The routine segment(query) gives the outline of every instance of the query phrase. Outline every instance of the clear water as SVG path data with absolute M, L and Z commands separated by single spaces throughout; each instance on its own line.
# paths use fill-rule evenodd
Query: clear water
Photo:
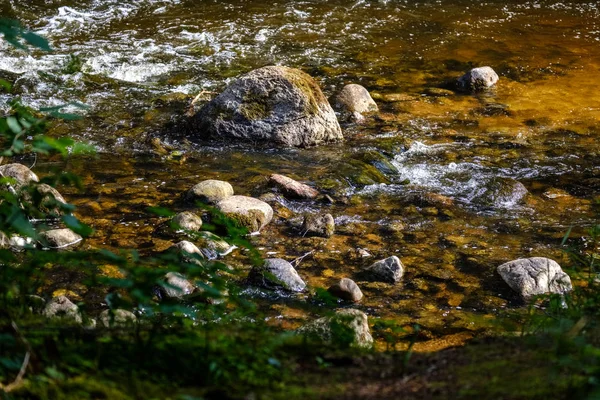
M 230 181 L 239 194 L 258 195 L 269 191 L 263 178 L 276 171 L 306 182 L 339 200 L 334 206 L 287 202 L 294 223 L 306 211 L 331 211 L 338 223 L 337 234 L 329 240 L 299 237 L 282 219 L 274 222 L 254 241 L 264 254 L 292 259 L 315 249 L 314 255 L 303 260 L 299 273 L 313 286 L 327 286 L 343 276 L 354 277 L 361 267 L 393 253 L 401 257 L 407 269 L 402 285 L 394 286 L 358 281 L 366 295 L 361 307 L 373 316 L 391 317 L 408 324 L 419 323 L 433 337 L 487 328 L 491 317 L 515 299 L 495 273 L 496 266 L 513 258 L 545 255 L 566 263 L 559 246 L 563 235 L 572 224 L 577 234 L 596 220 L 595 201 L 600 194 L 599 165 L 600 101 L 597 76 L 600 72 L 600 7 L 597 2 L 575 1 L 327 1 L 181 1 L 139 0 L 113 1 L 0 1 L 2 15 L 20 19 L 25 25 L 49 38 L 54 51 L 22 53 L 0 43 L 0 75 L 14 82 L 15 93 L 35 108 L 77 100 L 90 106 L 80 121 L 54 124 L 52 134 L 73 136 L 97 145 L 99 157 L 56 163 L 51 160 L 38 161 L 37 172 L 59 167 L 83 175 L 85 193 L 63 187 L 66 197 L 79 207 L 79 215 L 98 230 L 86 246 L 111 248 L 128 247 L 151 253 L 170 245 L 152 234 L 159 221 L 143 212 L 146 206 L 163 205 L 178 209 L 177 197 L 200 180 L 214 178 Z M 300 68 L 315 77 L 328 96 L 347 83 L 360 83 L 369 89 L 379 104 L 381 115 L 362 126 L 344 126 L 345 142 L 312 149 L 254 149 L 242 146 L 225 148 L 196 143 L 188 133 L 179 129 L 193 98 L 202 93 L 198 107 L 242 73 L 273 63 Z M 472 66 L 491 65 L 501 76 L 496 89 L 487 95 L 435 94 L 430 88 L 442 88 Z M 305 307 L 301 301 L 286 299 L 269 305 L 285 326 L 293 326 L 320 309 Z M 81 72 L 69 74 L 64 71 L 72 54 L 82 60 Z M 168 154 L 172 149 L 185 153 L 185 161 L 172 161 Z M 243 255 L 233 254 L 228 259 L 243 269 Z M 357 257 L 356 248 L 368 249 L 373 258 Z M 168 147 L 165 153 L 152 144 L 156 138 Z M 0 108 L 5 108 L 9 95 L 0 95 Z

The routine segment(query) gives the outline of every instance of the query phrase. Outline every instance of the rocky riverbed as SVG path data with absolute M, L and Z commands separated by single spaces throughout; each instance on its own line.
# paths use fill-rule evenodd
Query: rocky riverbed
M 328 288 L 346 278 L 353 280 L 363 295 L 358 303 L 339 302 L 365 312 L 371 318 L 389 318 L 405 325 L 421 325 L 423 342 L 460 333 L 471 334 L 490 328 L 497 313 L 523 303 L 497 271 L 498 266 L 520 258 L 545 257 L 567 264 L 559 244 L 571 225 L 576 236 L 595 221 L 599 191 L 597 158 L 600 111 L 595 80 L 600 64 L 597 4 L 583 2 L 552 4 L 524 3 L 493 6 L 468 2 L 440 6 L 427 3 L 359 2 L 352 4 L 282 1 L 269 8 L 257 2 L 193 5 L 175 2 L 133 1 L 122 4 L 89 1 L 78 5 L 59 1 L 52 5 L 10 5 L 5 14 L 16 16 L 51 39 L 56 52 L 24 54 L 3 47 L 0 69 L 26 103 L 36 107 L 78 100 L 91 106 L 80 121 L 53 123 L 51 134 L 72 136 L 92 143 L 100 150 L 96 158 L 40 159 L 32 170 L 42 177 L 55 169 L 79 174 L 85 190 L 57 187 L 67 201 L 77 206 L 77 215 L 96 230 L 81 246 L 85 249 L 135 249 L 144 254 L 164 251 L 177 242 L 160 235 L 156 229 L 167 221 L 148 213 L 146 208 L 159 206 L 209 217 L 190 200 L 190 189 L 205 180 L 228 181 L 234 194 L 267 202 L 273 213 L 271 218 L 252 219 L 250 240 L 263 257 L 291 262 L 307 288 Z M 314 78 L 323 95 L 304 104 L 304 110 L 329 99 L 340 125 L 324 117 L 328 140 L 268 143 L 257 140 L 213 140 L 219 129 L 198 125 L 193 117 L 238 78 L 267 64 L 293 67 Z M 253 288 L 246 295 L 258 298 L 274 324 L 295 329 L 332 308 L 313 301 L 309 290 L 286 293 Z M 455 81 L 473 67 L 492 66 L 499 78 L 490 89 L 473 83 L 474 73 L 457 86 Z M 274 174 L 285 175 L 319 193 L 315 197 L 292 196 L 272 179 Z M 81 284 L 61 281 L 49 283 L 45 296 L 68 291 L 80 300 L 93 296 Z M 397 257 L 402 267 L 373 278 L 364 272 L 377 261 Z M 348 107 L 343 89 L 360 83 L 373 98 Z M 240 115 L 261 121 L 273 107 L 261 96 Z M 250 273 L 246 252 L 233 250 L 223 259 L 234 268 Z M 79 68 L 68 70 L 69 56 L 73 52 L 81 61 Z M 197 131 L 211 132 L 212 141 L 198 135 Z M 20 161 L 31 166 L 35 160 L 24 158 Z

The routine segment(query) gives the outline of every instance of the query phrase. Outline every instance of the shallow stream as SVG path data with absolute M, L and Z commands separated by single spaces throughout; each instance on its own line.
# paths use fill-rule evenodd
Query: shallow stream
M 1 15 L 16 18 L 51 41 L 54 52 L 18 52 L 0 41 L 0 77 L 14 82 L 14 92 L 32 107 L 54 106 L 76 100 L 89 106 L 87 110 L 70 108 L 83 116 L 82 120 L 54 123 L 51 134 L 69 135 L 97 146 L 97 157 L 64 161 L 39 160 L 34 170 L 39 173 L 57 168 L 81 175 L 85 189 L 59 188 L 70 202 L 78 206 L 78 215 L 97 230 L 85 244 L 90 248 L 134 248 L 146 253 L 162 250 L 171 244 L 153 235 L 159 221 L 144 210 L 151 205 L 182 209 L 178 197 L 199 181 L 212 178 L 230 181 L 237 193 L 258 196 L 270 190 L 265 179 L 272 173 L 285 174 L 316 187 L 336 200 L 335 204 L 282 202 L 292 213 L 282 213 L 253 240 L 263 255 L 293 259 L 315 250 L 299 264 L 299 273 L 312 287 L 327 287 L 341 277 L 355 277 L 360 268 L 389 255 L 399 255 L 407 270 L 400 286 L 356 280 L 366 296 L 359 307 L 374 317 L 393 318 L 405 325 L 420 324 L 427 339 L 463 338 L 489 326 L 499 311 L 516 304 L 514 296 L 494 271 L 499 264 L 515 258 L 545 256 L 566 262 L 559 243 L 571 225 L 576 236 L 596 221 L 600 184 L 600 5 L 594 1 L 331 1 L 321 1 L 51 0 L 0 0 Z M 241 74 L 271 63 L 299 68 L 316 78 L 328 97 L 348 83 L 360 83 L 372 93 L 381 112 L 361 125 L 343 125 L 345 142 L 307 149 L 264 149 L 245 145 L 226 148 L 195 141 L 184 128 L 185 114 L 199 107 Z M 472 67 L 491 65 L 501 76 L 496 88 L 487 94 L 467 95 L 448 91 L 449 83 Z M 331 212 L 337 221 L 336 233 L 331 239 L 303 238 L 291 227 L 303 212 Z M 283 326 L 293 327 L 320 312 L 319 307 L 305 307 L 302 298 L 273 299 L 267 312 Z M 244 256 L 234 253 L 225 260 L 236 266 Z M 5 108 L 10 95 L 0 94 L 0 108 Z M 357 250 L 365 249 L 372 257 L 362 257 Z

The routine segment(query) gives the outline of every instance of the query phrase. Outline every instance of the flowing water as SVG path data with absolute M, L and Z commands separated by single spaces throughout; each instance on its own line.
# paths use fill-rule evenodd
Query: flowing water
M 514 296 L 494 271 L 499 264 L 518 257 L 545 256 L 566 261 L 559 244 L 571 224 L 579 231 L 595 222 L 595 205 L 600 193 L 600 90 L 600 5 L 593 1 L 367 1 L 302 1 L 80 0 L 0 0 L 1 15 L 16 18 L 51 41 L 53 53 L 21 53 L 0 42 L 0 76 L 14 82 L 14 92 L 34 108 L 79 101 L 90 109 L 69 108 L 84 118 L 53 125 L 52 134 L 69 135 L 97 146 L 98 156 L 88 159 L 75 158 L 64 162 L 40 161 L 34 170 L 63 169 L 81 175 L 85 190 L 61 189 L 78 208 L 79 216 L 97 230 L 85 245 L 91 248 L 134 248 L 146 253 L 165 249 L 170 243 L 153 234 L 159 220 L 144 211 L 149 205 L 182 209 L 179 196 L 200 180 L 215 178 L 231 182 L 238 194 L 257 195 L 270 191 L 264 177 L 279 172 L 315 186 L 337 200 L 332 204 L 281 201 L 286 209 L 253 241 L 264 255 L 293 259 L 315 250 L 299 264 L 299 273 L 313 287 L 326 287 L 343 276 L 355 277 L 366 296 L 359 307 L 374 317 L 393 318 L 403 324 L 421 324 L 425 337 L 436 338 L 486 329 L 500 309 L 514 306 Z M 328 97 L 347 83 L 362 83 L 379 103 L 380 113 L 365 124 L 343 126 L 345 142 L 308 149 L 271 149 L 237 146 L 226 148 L 196 142 L 183 127 L 186 113 L 195 110 L 191 100 L 200 94 L 196 109 L 241 74 L 271 63 L 300 68 L 316 78 Z M 472 67 L 490 65 L 500 74 L 500 81 L 490 94 L 468 95 L 450 92 L 448 83 Z M 399 255 L 407 269 L 401 284 L 394 286 L 360 280 L 359 268 L 390 255 Z M 303 296 L 270 300 L 268 311 L 276 322 L 291 328 L 322 309 L 307 306 Z M 305 238 L 292 228 L 304 212 L 331 212 L 337 220 L 336 235 L 329 239 Z M 234 253 L 225 260 L 243 269 L 243 256 Z M 0 107 L 5 108 L 10 95 L 0 93 Z M 372 257 L 361 257 L 356 249 L 366 249 Z

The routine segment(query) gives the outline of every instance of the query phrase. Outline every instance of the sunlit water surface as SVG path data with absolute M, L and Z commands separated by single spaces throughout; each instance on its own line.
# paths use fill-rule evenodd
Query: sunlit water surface
M 145 212 L 146 207 L 161 205 L 180 210 L 179 196 L 200 180 L 215 178 L 230 181 L 238 193 L 257 196 L 269 191 L 264 178 L 277 171 L 317 187 L 337 200 L 334 205 L 281 201 L 293 213 L 277 218 L 253 241 L 263 254 L 291 260 L 314 250 L 299 266 L 299 273 L 312 287 L 326 287 L 341 277 L 355 277 L 366 297 L 359 307 L 373 317 L 394 318 L 404 324 L 420 323 L 426 339 L 478 331 L 492 325 L 493 316 L 516 301 L 494 270 L 499 264 L 515 258 L 545 255 L 566 263 L 559 243 L 572 224 L 577 234 L 595 221 L 600 184 L 598 135 L 600 131 L 600 7 L 597 2 L 573 1 L 482 2 L 464 1 L 233 1 L 122 0 L 116 1 L 2 1 L 2 15 L 16 18 L 51 41 L 53 52 L 20 52 L 0 43 L 0 76 L 13 82 L 15 92 L 31 107 L 53 106 L 75 101 L 88 105 L 87 111 L 69 106 L 66 110 L 82 114 L 82 120 L 54 124 L 52 133 L 72 136 L 97 146 L 97 158 L 37 162 L 36 172 L 63 169 L 82 175 L 85 192 L 63 187 L 66 197 L 79 207 L 79 216 L 97 230 L 85 245 L 91 248 L 135 248 L 147 254 L 167 248 L 171 243 L 154 235 L 159 220 Z M 311 149 L 224 148 L 195 142 L 181 126 L 194 98 L 201 93 L 196 109 L 241 74 L 271 63 L 301 68 L 316 78 L 328 96 L 349 82 L 367 86 L 380 106 L 380 115 L 363 125 L 344 125 L 345 142 Z M 438 90 L 473 66 L 491 65 L 501 76 L 497 88 L 488 94 L 473 96 Z M 266 301 L 266 312 L 284 327 L 294 327 L 307 318 L 326 311 L 303 296 Z M 394 254 L 402 259 L 407 269 L 401 285 L 393 285 L 362 281 L 356 272 L 373 261 Z M 337 222 L 337 234 L 331 239 L 303 238 L 291 226 L 306 212 L 332 212 Z M 243 252 L 225 259 L 243 270 Z M 74 54 L 80 62 L 80 72 L 67 71 Z M 6 108 L 11 95 L 0 94 L 0 107 Z M 366 249 L 373 257 L 361 257 L 356 249 Z M 85 288 L 70 288 L 85 298 Z

